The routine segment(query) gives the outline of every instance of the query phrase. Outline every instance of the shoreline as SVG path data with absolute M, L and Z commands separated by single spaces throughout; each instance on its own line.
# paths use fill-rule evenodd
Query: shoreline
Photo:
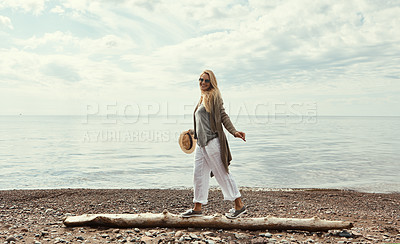
M 297 188 L 280 188 L 258 187 L 248 187 L 244 186 L 239 188 L 240 191 L 272 191 L 270 192 L 279 191 L 285 192 L 300 191 L 346 191 L 363 193 L 380 194 L 400 194 L 400 190 L 398 191 L 379 191 L 365 190 L 365 188 L 317 188 L 313 187 Z M 20 190 L 24 191 L 28 191 L 57 190 L 193 190 L 193 187 L 182 187 L 160 188 L 103 188 L 67 187 L 62 187 L 58 188 L 24 188 L 0 189 L 0 192 L 5 191 L 16 191 Z M 216 191 L 220 190 L 220 186 L 210 186 L 209 189 L 211 191 Z
M 62 221 L 66 216 L 90 213 L 159 213 L 166 209 L 172 213 L 178 214 L 192 207 L 192 189 L 87 189 L 83 188 L 47 189 L 28 189 L 0 190 L 0 242 L 15 239 L 17 243 L 22 241 L 30 243 L 42 243 L 50 241 L 54 243 L 78 242 L 87 243 L 124 242 L 133 243 L 142 241 L 149 243 L 161 240 L 162 243 L 177 243 L 181 241 L 205 243 L 262 243 L 274 241 L 278 243 L 288 243 L 292 242 L 303 243 L 317 242 L 322 243 L 400 243 L 400 193 L 368 193 L 351 190 L 302 188 L 298 189 L 272 189 L 250 188 L 244 187 L 240 189 L 249 212 L 242 217 L 264 217 L 269 216 L 291 218 L 305 218 L 318 217 L 322 219 L 351 221 L 354 225 L 352 229 L 344 231 L 312 232 L 302 231 L 284 231 L 262 230 L 257 231 L 237 230 L 156 228 L 136 228 L 120 229 L 101 227 L 82 227 L 68 228 L 63 225 Z M 222 192 L 216 187 L 211 189 L 209 193 L 209 204 L 204 205 L 204 215 L 223 214 L 232 207 L 232 202 L 223 201 Z

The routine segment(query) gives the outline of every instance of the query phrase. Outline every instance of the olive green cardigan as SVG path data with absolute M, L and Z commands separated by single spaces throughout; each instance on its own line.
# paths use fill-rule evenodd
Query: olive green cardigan
M 213 132 L 217 132 L 220 144 L 220 149 L 221 159 L 227 172 L 229 173 L 229 169 L 228 167 L 232 158 L 226 136 L 223 130 L 222 123 L 227 130 L 227 131 L 233 135 L 237 132 L 228 115 L 225 111 L 222 98 L 218 95 L 214 100 L 214 101 L 210 115 L 210 127 Z M 196 106 L 193 114 L 194 122 L 194 138 L 197 139 L 196 128 L 196 124 L 195 113 L 197 109 L 201 102 L 201 99 Z

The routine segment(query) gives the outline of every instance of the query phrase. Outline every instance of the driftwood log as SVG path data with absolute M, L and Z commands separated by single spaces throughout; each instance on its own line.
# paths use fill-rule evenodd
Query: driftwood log
M 69 227 L 78 226 L 104 226 L 124 228 L 135 227 L 149 228 L 153 227 L 186 228 L 190 227 L 195 228 L 237 229 L 254 230 L 295 230 L 318 231 L 325 231 L 333 229 L 347 229 L 353 226 L 351 222 L 343 221 L 334 221 L 322 220 L 316 217 L 307 219 L 285 218 L 268 217 L 262 218 L 245 218 L 229 219 L 219 214 L 212 216 L 208 216 L 187 218 L 183 218 L 179 215 L 172 214 L 165 210 L 159 214 L 146 213 L 140 214 L 88 214 L 77 216 L 69 216 L 64 220 L 64 224 Z

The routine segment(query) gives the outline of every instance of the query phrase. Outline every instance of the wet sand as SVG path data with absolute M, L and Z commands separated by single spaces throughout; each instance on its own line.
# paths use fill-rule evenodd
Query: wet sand
M 124 189 L 67 189 L 45 190 L 8 190 L 0 191 L 0 242 L 31 243 L 142 243 L 194 243 L 346 243 L 400 243 L 400 193 L 381 194 L 339 190 L 303 190 L 275 191 L 251 189 L 241 188 L 244 202 L 250 211 L 242 217 L 263 217 L 267 216 L 284 217 L 307 218 L 316 216 L 322 219 L 351 221 L 354 225 L 353 229 L 322 232 L 261 230 L 257 231 L 211 229 L 142 228 L 121 229 L 102 227 L 65 227 L 62 221 L 66 216 L 90 213 L 142 213 L 146 212 L 159 213 L 166 209 L 172 213 L 178 214 L 192 207 L 192 190 Z M 209 204 L 204 206 L 204 215 L 211 215 L 218 213 L 225 214 L 232 206 L 231 202 L 223 201 L 222 194 L 218 189 L 210 190 Z

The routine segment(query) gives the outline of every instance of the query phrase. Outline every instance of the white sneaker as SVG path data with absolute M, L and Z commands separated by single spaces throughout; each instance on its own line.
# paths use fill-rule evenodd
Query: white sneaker
M 229 212 L 225 214 L 226 217 L 230 219 L 234 219 L 237 218 L 243 214 L 247 212 L 247 210 L 245 206 L 243 206 L 242 209 L 238 210 L 233 209 L 234 211 L 229 210 Z

